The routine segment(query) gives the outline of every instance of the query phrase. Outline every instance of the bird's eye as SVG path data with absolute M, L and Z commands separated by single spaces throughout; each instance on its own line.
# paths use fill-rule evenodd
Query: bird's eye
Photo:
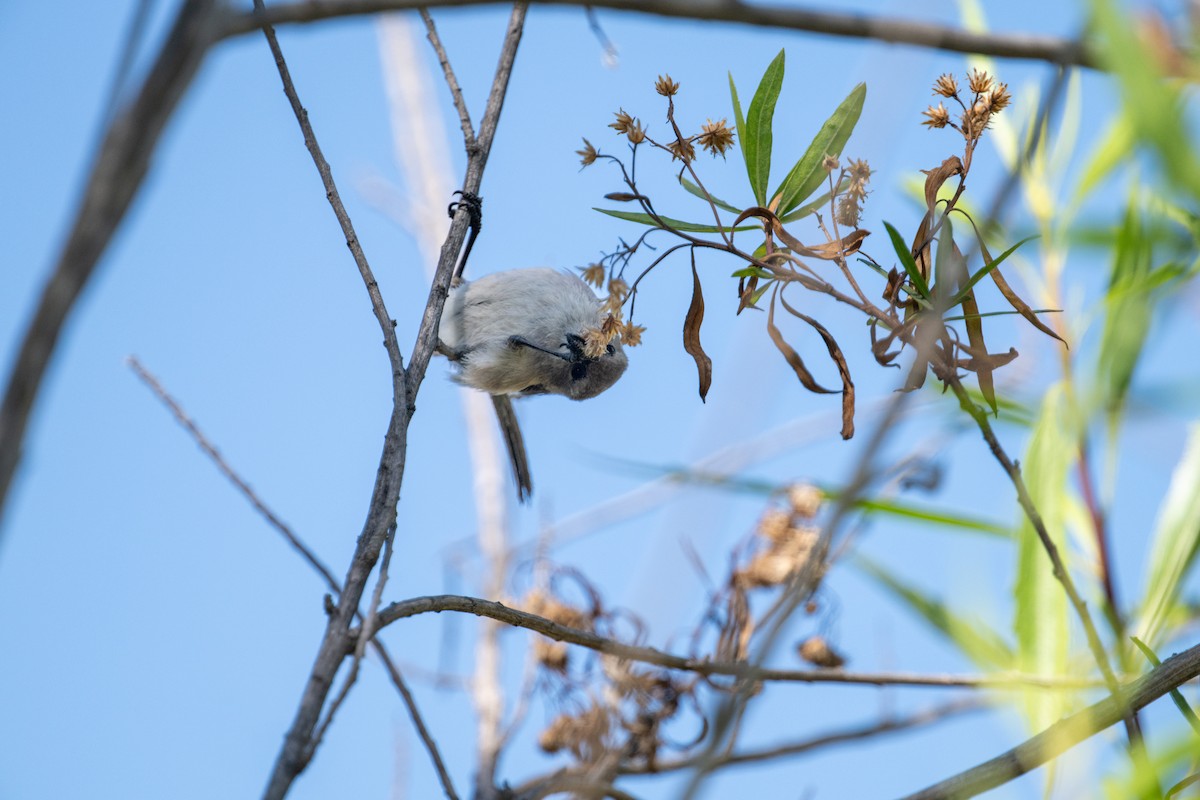
M 571 366 L 571 379 L 574 381 L 579 381 L 585 378 L 587 374 L 587 363 L 577 363 Z
M 608 344 L 606 349 L 608 354 L 611 355 L 615 353 L 615 349 L 613 345 L 612 344 Z

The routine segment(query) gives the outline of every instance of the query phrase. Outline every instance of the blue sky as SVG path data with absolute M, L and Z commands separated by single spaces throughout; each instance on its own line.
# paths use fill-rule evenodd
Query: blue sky
M 225 42 L 207 60 L 163 137 L 149 177 L 68 325 L 41 395 L 0 542 L 0 638 L 6 649 L 0 692 L 0 797 L 242 798 L 261 791 L 323 632 L 322 585 L 217 472 L 123 363 L 133 353 L 154 371 L 257 492 L 340 574 L 362 523 L 390 407 L 387 364 L 365 294 L 305 149 L 261 35 Z M 785 47 L 788 72 L 776 121 L 777 175 L 798 156 L 824 118 L 859 80 L 868 82 L 868 101 L 846 154 L 867 158 L 876 172 L 864 226 L 882 234 L 882 219 L 909 230 L 920 215 L 902 188 L 920 169 L 937 165 L 958 143 L 917 123 L 938 73 L 965 71 L 963 58 L 908 47 L 598 12 L 620 55 L 611 68 L 579 9 L 532 9 L 484 184 L 484 230 L 470 262 L 474 274 L 521 266 L 584 266 L 631 229 L 594 211 L 619 178 L 601 165 L 579 171 L 580 137 L 619 152 L 608 122 L 621 106 L 662 132 L 655 76 L 668 71 L 682 86 L 678 111 L 685 126 L 729 116 L 727 72 L 747 98 L 769 60 Z M 635 488 L 654 473 L 613 464 L 679 465 L 798 420 L 812 420 L 813 442 L 753 465 L 746 474 L 773 480 L 844 481 L 898 377 L 873 365 L 861 321 L 826 303 L 816 307 L 849 353 L 860 391 L 859 437 L 847 444 L 837 437 L 837 399 L 804 393 L 766 338 L 756 314 L 735 317 L 730 265 L 715 258 L 700 263 L 709 309 L 703 335 L 716 375 L 706 405 L 697 401 L 694 365 L 678 343 L 692 278 L 682 257 L 653 274 L 637 304 L 647 339 L 614 389 L 584 404 L 539 397 L 519 404 L 538 488 L 533 505 L 510 511 L 514 540 Z M 0 93 L 10 114 L 0 133 L 9 189 L 0 196 L 0 350 L 6 369 L 71 217 L 91 156 L 124 29 L 134 2 L 0 5 Z M 408 352 L 427 290 L 413 239 L 370 201 L 363 187 L 380 179 L 399 187 L 373 20 L 364 17 L 279 32 L 292 73 Z M 762 498 L 700 488 L 684 490 L 650 511 L 555 549 L 556 560 L 584 569 L 610 602 L 644 616 L 655 644 L 683 647 L 703 603 L 703 587 L 680 543 L 686 539 L 715 576 L 763 508 Z M 387 599 L 477 590 L 470 470 L 457 391 L 438 359 L 417 401 Z M 707 796 L 797 796 L 894 796 L 999 752 L 1022 736 L 1015 716 L 980 715 L 902 737 L 717 779 Z M 437 784 L 392 688 L 372 663 L 292 797 L 435 797 Z M 927 587 L 969 599 L 977 612 L 1006 625 L 1012 551 L 1004 544 L 891 523 L 873 526 L 861 548 Z M 966 664 L 849 568 L 838 569 L 825 590 L 832 612 L 821 622 L 859 669 L 967 670 Z M 1186 413 L 1170 410 L 1135 420 L 1128 430 L 1115 523 L 1123 589 L 1131 597 L 1140 582 L 1146 530 L 1181 448 Z M 916 708 L 938 701 L 938 691 L 799 686 L 774 688 L 750 720 L 753 741 L 770 742 L 869 720 L 883 707 Z M 1015 518 L 1011 489 L 975 434 L 965 433 L 938 451 L 946 479 L 930 502 L 1006 523 Z M 508 11 L 494 7 L 434 13 L 476 121 L 480 115 Z M 457 675 L 471 672 L 473 621 L 437 615 L 392 626 L 384 640 L 415 675 L 444 666 Z M 419 697 L 461 790 L 469 784 L 474 723 L 467 698 L 414 678 Z M 994 28 L 1069 35 L 1079 22 L 1074 4 L 988 3 Z M 1143 384 L 1166 380 L 1197 309 L 1193 293 L 1156 327 Z M 1052 342 L 1006 322 L 997 327 L 1022 351 L 1025 398 L 1035 398 L 1057 361 Z M 555 709 L 537 705 L 500 772 L 514 782 L 553 766 L 530 742 Z M 889 448 L 897 457 L 928 444 L 947 412 L 932 393 Z M 715 195 L 740 203 L 746 195 L 740 155 L 701 165 Z M 1083 75 L 1084 152 L 1114 102 L 1097 75 Z M 698 214 L 698 201 L 671 194 L 669 166 L 640 165 L 667 215 Z M 905 17 L 955 22 L 955 4 L 934 1 L 853 5 Z M 999 74 L 1018 94 L 1047 81 L 1044 66 L 1002 61 Z M 1087 298 L 1105 261 L 1085 252 L 1070 264 L 1068 282 Z M 982 205 L 1000 172 L 986 145 L 969 189 Z M 823 347 L 796 327 L 787 333 L 818 371 Z M 519 677 L 525 635 L 507 635 L 508 676 Z M 1040 776 L 1000 789 L 995 797 L 1040 797 Z M 673 796 L 676 784 L 659 778 L 630 788 L 651 798 Z M 1014 454 L 1023 446 L 1020 429 L 1001 426 Z M 456 132 L 455 117 L 441 91 L 446 130 Z M 461 146 L 450 143 L 455 169 L 462 169 Z M 1082 756 L 1065 769 L 1089 770 Z

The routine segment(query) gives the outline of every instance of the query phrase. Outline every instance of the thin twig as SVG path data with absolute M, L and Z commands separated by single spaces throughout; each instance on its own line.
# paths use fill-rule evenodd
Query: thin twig
M 1103 644 L 1100 639 L 1093 620 L 1068 571 L 1058 550 L 1029 494 L 1019 467 L 1009 456 L 996 436 L 985 411 L 975 404 L 956 376 L 950 375 L 947 383 L 957 398 L 961 407 L 975 422 L 994 457 L 1005 471 L 1017 492 L 1019 503 L 1038 536 L 1051 562 L 1053 574 L 1062 586 L 1083 626 L 1088 645 L 1104 679 L 1105 683 L 1116 699 L 1120 701 L 1120 686 Z
M 976 795 L 1014 779 L 1044 764 L 1079 743 L 1123 720 L 1131 709 L 1140 709 L 1200 674 L 1200 644 L 1165 660 L 1161 665 L 1108 698 L 1054 724 L 1041 733 L 996 757 L 911 795 L 906 796 L 903 800 L 958 800 Z
M 660 16 L 795 30 L 923 47 L 952 52 L 988 55 L 1003 58 L 1026 59 L 1097 68 L 1096 61 L 1082 42 L 1037 34 L 976 32 L 954 27 L 906 19 L 855 13 L 819 11 L 787 5 L 751 4 L 730 0 L 534 0 L 540 5 L 593 6 Z M 263 22 L 274 24 L 314 22 L 328 18 L 427 7 L 460 7 L 488 4 L 495 0 L 299 0 L 273 7 L 264 15 L 248 12 L 232 12 L 227 19 L 223 35 L 233 36 L 252 32 Z
M 433 759 L 438 776 L 448 800 L 459 800 L 436 743 L 419 712 L 414 698 L 401 673 L 384 650 L 379 649 L 378 654 L 393 683 L 405 701 L 415 728 L 423 743 Z
M 728 676 L 744 680 L 939 687 L 1079 689 L 1102 687 L 1101 683 L 1095 680 L 1002 673 L 974 676 L 952 675 L 925 675 L 909 673 L 858 673 L 835 669 L 792 670 L 763 668 L 744 662 L 723 662 L 692 658 L 664 652 L 655 648 L 628 644 L 590 632 L 563 626 L 539 616 L 484 599 L 458 595 L 435 595 L 407 599 L 393 603 L 380 611 L 377 631 L 401 619 L 427 613 L 458 612 L 494 619 L 511 626 L 531 630 L 555 640 L 578 645 L 599 652 L 644 663 L 710 676 Z M 351 630 L 351 638 L 358 636 L 358 630 Z
M 475 146 L 476 137 L 467 106 L 443 45 L 437 32 L 433 19 L 426 8 L 422 6 L 419 11 L 427 32 L 427 37 L 433 48 L 440 64 L 456 110 L 459 116 L 464 140 L 468 151 Z
M 169 410 L 177 422 L 187 430 L 197 444 L 214 463 L 218 469 L 267 521 L 271 526 L 277 530 L 311 567 L 319 573 L 334 592 L 338 592 L 340 588 L 332 572 L 309 547 L 302 542 L 292 529 L 268 507 L 248 484 L 229 464 L 177 401 L 153 374 L 149 372 L 136 356 L 129 356 L 125 361 L 138 377 Z

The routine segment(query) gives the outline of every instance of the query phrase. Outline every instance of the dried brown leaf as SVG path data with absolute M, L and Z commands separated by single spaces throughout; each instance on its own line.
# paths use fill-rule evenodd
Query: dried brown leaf
M 700 399 L 704 402 L 712 381 L 712 360 L 705 352 L 700 341 L 700 330 L 704 315 L 704 303 L 701 285 L 695 263 L 694 251 L 692 256 L 693 294 L 690 306 L 685 318 L 683 329 L 683 341 L 685 349 L 695 360 L 698 372 Z
M 855 390 L 853 381 L 845 358 L 836 340 L 828 330 L 813 318 L 802 313 L 790 306 L 781 293 L 780 299 L 787 310 L 804 321 L 816 330 L 826 344 L 827 350 L 831 358 L 837 365 L 843 386 L 842 393 L 843 397 L 842 406 L 842 425 L 841 434 L 844 439 L 852 438 L 854 432 Z
M 804 387 L 810 391 L 816 393 L 833 394 L 835 390 L 826 389 L 817 383 L 796 351 L 788 344 L 775 324 L 774 319 L 776 297 L 773 293 L 768 313 L 767 326 L 768 333 L 772 341 L 791 367 Z

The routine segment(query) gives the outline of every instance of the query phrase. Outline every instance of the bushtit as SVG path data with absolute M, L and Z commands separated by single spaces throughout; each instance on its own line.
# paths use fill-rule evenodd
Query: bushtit
M 593 291 L 577 275 L 546 268 L 529 268 L 494 273 L 452 289 L 445 305 L 439 331 L 442 352 L 459 365 L 455 381 L 491 394 L 505 437 L 522 501 L 531 493 L 531 479 L 522 439 L 509 397 L 538 394 L 561 394 L 577 401 L 593 397 L 612 386 L 627 368 L 627 358 L 617 337 L 601 347 L 599 355 L 589 354 L 589 339 L 596 339 L 606 315 Z

